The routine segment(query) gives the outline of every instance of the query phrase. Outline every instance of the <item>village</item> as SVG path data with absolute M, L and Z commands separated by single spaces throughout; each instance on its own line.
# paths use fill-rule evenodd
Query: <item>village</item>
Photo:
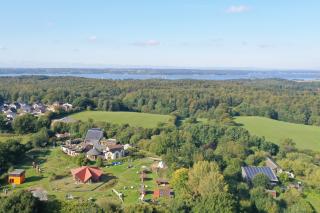
M 73 109 L 73 105 L 68 103 L 54 102 L 54 103 L 50 105 L 46 105 L 42 103 L 36 102 L 32 104 L 29 104 L 21 102 L 14 102 L 12 103 L 5 103 L 1 105 L 0 106 L 0 113 L 3 113 L 6 117 L 9 122 L 13 121 L 17 116 L 27 114 L 31 114 L 35 116 L 39 116 L 43 115 L 48 112 L 56 112 L 61 109 L 67 112 Z

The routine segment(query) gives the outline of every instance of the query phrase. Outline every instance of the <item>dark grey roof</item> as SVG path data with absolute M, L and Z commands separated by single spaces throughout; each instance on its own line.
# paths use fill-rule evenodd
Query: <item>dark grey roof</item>
M 103 136 L 103 131 L 101 129 L 97 128 L 91 128 L 93 129 L 89 129 L 87 132 L 85 139 L 86 142 L 93 143 L 93 145 L 96 141 L 97 142 L 101 140 Z
M 16 169 L 14 170 L 8 174 L 12 175 L 20 175 L 26 171 L 23 169 Z
M 98 156 L 102 154 L 102 153 L 97 150 L 97 149 L 94 148 L 92 149 L 87 152 L 87 155 L 94 156 Z
M 94 148 L 101 152 L 105 149 L 105 146 L 102 145 L 98 142 L 100 141 L 94 141 L 93 144 Z
M 248 179 L 251 180 L 258 174 L 265 174 L 270 180 L 271 181 L 277 182 L 278 180 L 278 179 L 275 174 L 272 170 L 271 168 L 267 167 L 254 167 L 248 166 L 246 167 L 242 167 L 243 171 L 245 172 Z

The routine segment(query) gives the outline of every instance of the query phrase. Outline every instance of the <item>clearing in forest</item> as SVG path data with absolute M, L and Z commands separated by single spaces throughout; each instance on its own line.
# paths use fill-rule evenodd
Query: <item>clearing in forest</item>
M 169 115 L 151 114 L 147 113 L 131 112 L 118 112 L 98 111 L 86 111 L 78 113 L 69 116 L 75 119 L 84 121 L 88 121 L 88 119 L 92 119 L 96 122 L 106 122 L 120 124 L 129 124 L 130 126 L 134 126 L 148 128 L 152 128 L 156 127 L 159 123 L 167 123 L 169 120 L 171 116 Z
M 276 144 L 280 144 L 282 140 L 286 138 L 290 138 L 296 143 L 296 147 L 300 149 L 307 149 L 320 151 L 320 127 L 314 126 L 310 126 L 301 124 L 297 124 L 280 121 L 274 120 L 267 118 L 255 116 L 240 116 L 235 118 L 236 122 L 243 125 L 251 134 L 259 136 L 264 136 L 267 140 L 272 142 Z

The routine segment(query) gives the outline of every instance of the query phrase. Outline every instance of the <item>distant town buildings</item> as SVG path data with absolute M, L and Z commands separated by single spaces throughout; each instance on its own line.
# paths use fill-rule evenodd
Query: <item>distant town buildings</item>
M 39 116 L 43 115 L 47 112 L 50 111 L 55 112 L 60 109 L 64 110 L 64 111 L 68 112 L 73 109 L 73 108 L 72 104 L 55 102 L 54 104 L 50 105 L 45 105 L 41 103 L 38 102 L 31 105 L 26 103 L 21 103 L 15 102 L 13 103 L 5 103 L 2 105 L 0 105 L 0 113 L 2 113 L 7 116 L 6 117 L 8 121 L 10 121 L 14 120 L 17 116 L 29 113 L 35 116 Z

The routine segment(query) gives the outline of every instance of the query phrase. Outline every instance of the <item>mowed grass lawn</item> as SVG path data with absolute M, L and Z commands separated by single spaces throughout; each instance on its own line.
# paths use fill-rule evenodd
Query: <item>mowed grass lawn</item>
M 169 115 L 149 114 L 149 113 L 127 112 L 118 112 L 96 111 L 85 111 L 83 112 L 77 113 L 70 116 L 71 117 L 78 120 L 84 121 L 88 121 L 88 119 L 92 119 L 97 122 L 106 122 L 120 124 L 128 124 L 131 126 L 135 126 L 147 128 L 151 128 L 155 127 L 160 123 L 167 123 L 171 116 Z
M 296 143 L 296 147 L 300 149 L 307 149 L 316 150 L 320 151 L 320 127 L 297 124 L 280 121 L 270 119 L 262 117 L 252 116 L 240 116 L 235 118 L 236 122 L 244 125 L 244 126 L 251 134 L 259 136 L 264 136 L 268 140 L 276 144 L 280 144 L 283 139 L 287 138 L 291 138 Z

